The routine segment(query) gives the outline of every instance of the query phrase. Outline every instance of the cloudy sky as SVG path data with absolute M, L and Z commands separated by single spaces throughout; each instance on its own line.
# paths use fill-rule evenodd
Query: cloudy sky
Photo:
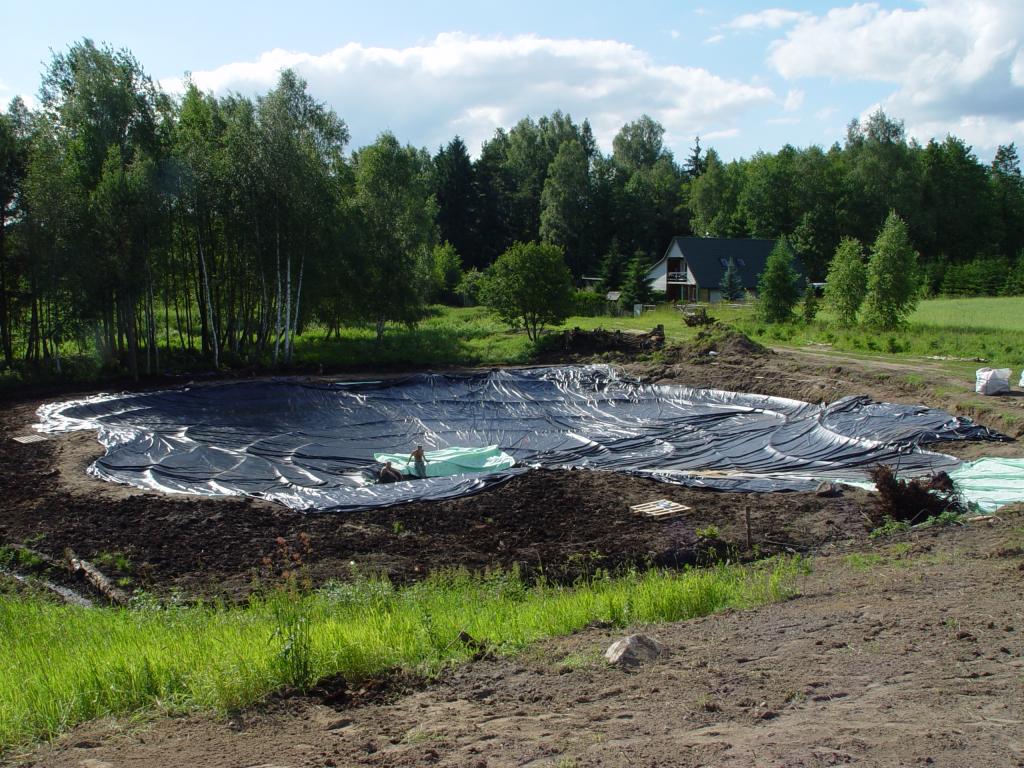
M 0 104 L 17 94 L 33 97 L 49 55 L 84 37 L 131 49 L 150 75 L 175 92 L 187 71 L 204 90 L 258 94 L 272 87 L 281 68 L 294 67 L 307 81 L 314 96 L 330 105 L 348 124 L 357 147 L 389 128 L 403 141 L 433 149 L 459 133 L 475 156 L 482 141 L 526 115 L 537 117 L 559 109 L 590 121 L 605 152 L 620 125 L 646 112 L 666 126 L 666 143 L 683 158 L 696 135 L 728 159 L 778 149 L 783 143 L 828 145 L 843 138 L 848 121 L 882 107 L 922 141 L 952 133 L 968 141 L 983 160 L 989 160 L 998 144 L 1024 144 L 1024 0 L 888 0 L 850 3 L 660 2 L 591 2 L 456 0 L 442 3 L 265 1 L 187 0 L 147 7 L 140 3 L 0 0 Z

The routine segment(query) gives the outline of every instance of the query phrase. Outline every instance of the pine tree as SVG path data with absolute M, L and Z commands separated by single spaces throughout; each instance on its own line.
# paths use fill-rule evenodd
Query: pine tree
M 686 175 L 691 179 L 697 178 L 703 174 L 706 169 L 706 160 L 702 154 L 700 143 L 699 134 L 695 139 L 695 144 L 691 151 L 690 155 L 686 160 L 684 168 Z
M 873 246 L 867 269 L 867 290 L 864 306 L 864 320 L 867 324 L 886 330 L 894 328 L 904 321 L 916 306 L 919 296 L 919 289 L 917 276 L 918 256 L 910 241 L 906 225 L 894 210 L 890 212 Z
M 720 289 L 723 298 L 727 301 L 735 301 L 741 298 L 744 292 L 744 288 L 742 280 L 734 259 L 729 258 L 726 270 L 722 278 Z
M 792 254 L 785 237 L 780 237 L 768 258 L 758 286 L 759 298 L 759 312 L 765 321 L 773 323 L 788 322 L 792 317 L 793 310 L 799 297 L 799 291 L 797 285 L 797 275 L 792 264 Z
M 601 280 L 599 289 L 603 292 L 618 290 L 622 284 L 628 264 L 628 259 L 621 251 L 617 239 L 613 238 L 612 242 L 607 253 L 601 259 L 598 275 Z
M 645 304 L 650 303 L 652 296 L 652 290 L 647 280 L 647 273 L 650 267 L 646 254 L 642 250 L 637 250 L 628 267 L 623 283 L 621 301 L 624 306 L 629 307 L 635 304 Z
M 853 238 L 845 238 L 838 246 L 829 267 L 825 289 L 825 301 L 835 317 L 838 324 L 842 326 L 851 326 L 856 322 L 858 310 L 863 302 L 867 286 L 867 275 L 861 243 Z
M 805 278 L 804 289 L 801 305 L 801 311 L 802 319 L 805 324 L 809 324 L 813 322 L 818 312 L 820 303 L 817 296 L 815 287 L 809 278 Z

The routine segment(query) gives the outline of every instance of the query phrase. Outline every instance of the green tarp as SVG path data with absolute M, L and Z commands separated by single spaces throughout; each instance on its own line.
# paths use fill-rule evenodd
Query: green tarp
M 996 458 L 984 458 L 966 463 L 949 473 L 957 489 L 969 504 L 976 504 L 983 512 L 991 512 L 1004 505 L 1024 501 L 1024 459 Z
M 461 474 L 506 470 L 514 466 L 515 459 L 494 445 L 483 447 L 454 447 L 426 452 L 426 477 L 443 477 Z M 416 475 L 409 454 L 396 454 L 374 453 L 374 459 L 381 463 L 390 461 L 397 470 L 406 475 Z

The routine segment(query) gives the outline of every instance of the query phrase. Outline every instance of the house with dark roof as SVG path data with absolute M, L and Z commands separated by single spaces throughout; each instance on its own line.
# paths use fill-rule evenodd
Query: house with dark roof
M 716 303 L 722 299 L 720 286 L 730 259 L 734 260 L 744 288 L 754 296 L 767 259 L 778 241 L 771 239 L 673 237 L 664 256 L 647 271 L 647 280 L 655 291 L 664 291 L 670 301 Z M 794 267 L 799 271 L 794 253 Z

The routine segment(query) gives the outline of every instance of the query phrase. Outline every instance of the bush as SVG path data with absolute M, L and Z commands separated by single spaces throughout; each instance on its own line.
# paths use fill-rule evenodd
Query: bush
M 584 291 L 577 291 L 573 296 L 573 316 L 592 317 L 607 315 L 608 311 L 608 302 L 604 294 L 596 292 L 583 290 Z

